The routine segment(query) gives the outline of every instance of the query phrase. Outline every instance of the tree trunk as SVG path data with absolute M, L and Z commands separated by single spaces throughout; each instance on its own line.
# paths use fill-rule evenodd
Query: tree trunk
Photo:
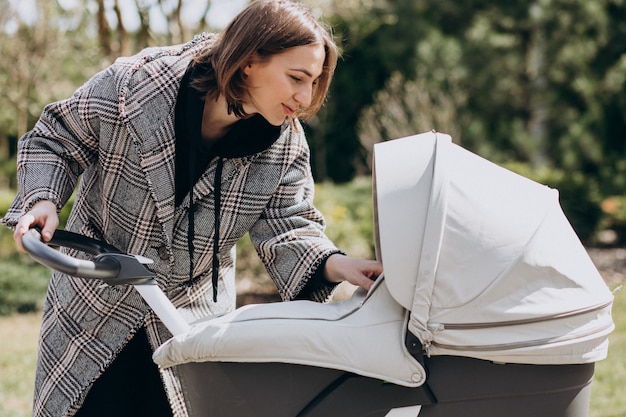
M 530 157 L 530 163 L 535 169 L 545 165 L 547 162 L 546 147 L 547 139 L 548 108 L 545 95 L 547 87 L 546 66 L 546 47 L 545 32 L 543 27 L 544 21 L 544 14 L 543 7 L 537 1 L 531 4 L 529 12 L 531 24 L 530 43 L 527 55 L 527 69 L 530 85 L 530 98 L 529 102 L 530 106 L 530 114 L 527 125 L 530 136 L 534 142 L 533 151 Z

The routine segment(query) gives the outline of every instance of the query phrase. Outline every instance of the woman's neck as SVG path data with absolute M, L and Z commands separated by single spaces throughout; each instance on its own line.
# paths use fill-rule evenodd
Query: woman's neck
M 228 106 L 226 101 L 223 96 L 220 95 L 217 100 L 213 100 L 209 99 L 205 100 L 202 119 L 201 133 L 203 140 L 210 141 L 215 141 L 221 138 L 229 131 L 231 126 L 240 119 L 232 113 L 228 114 Z

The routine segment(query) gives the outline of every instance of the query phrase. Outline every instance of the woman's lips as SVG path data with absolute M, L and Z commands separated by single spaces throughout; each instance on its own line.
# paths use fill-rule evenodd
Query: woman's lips
M 295 111 L 295 110 L 288 106 L 284 104 L 282 104 L 283 109 L 286 115 L 291 117 L 292 116 L 294 115 Z

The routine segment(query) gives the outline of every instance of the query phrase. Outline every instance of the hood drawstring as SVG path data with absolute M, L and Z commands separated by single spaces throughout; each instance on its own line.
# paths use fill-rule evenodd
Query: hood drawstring
M 217 291 L 220 265 L 219 256 L 220 223 L 221 217 L 221 182 L 223 167 L 223 159 L 218 157 L 218 160 L 215 174 L 214 185 L 214 232 L 212 262 L 212 275 L 213 301 L 217 303 Z M 190 205 L 188 213 L 188 231 L 187 240 L 189 256 L 189 275 L 188 288 L 192 287 L 196 280 L 194 277 L 194 262 L 193 257 L 195 248 L 194 244 L 195 230 L 195 212 L 197 208 L 194 201 L 193 188 L 193 184 L 191 184 L 189 193 L 190 197 Z M 190 178 L 194 178 L 192 174 L 195 169 L 195 159 L 190 157 L 189 169 L 190 167 Z M 191 146 L 189 151 L 193 152 Z
M 213 297 L 213 301 L 217 303 L 217 289 L 219 273 L 219 248 L 220 228 L 221 206 L 221 181 L 223 165 L 223 159 L 219 158 L 215 174 L 214 187 L 214 241 L 213 248 L 212 277 Z
M 194 262 L 193 258 L 195 247 L 194 248 L 195 225 L 195 205 L 193 192 L 195 167 L 194 146 L 189 146 L 189 176 L 188 180 L 189 184 L 189 195 L 190 203 L 188 213 L 188 225 L 187 242 L 189 257 L 189 280 L 187 284 L 188 290 L 194 285 Z
M 191 287 L 202 277 L 194 278 L 194 241 L 195 233 L 194 226 L 195 214 L 199 208 L 194 200 L 193 186 L 202 176 L 214 158 L 218 158 L 215 176 L 214 192 L 215 214 L 212 267 L 213 301 L 217 301 L 217 288 L 220 262 L 219 258 L 221 187 L 222 169 L 225 158 L 243 158 L 269 149 L 279 138 L 285 126 L 272 126 L 259 114 L 236 122 L 225 136 L 215 141 L 204 141 L 201 134 L 204 103 L 204 94 L 192 87 L 190 82 L 214 70 L 209 66 L 196 65 L 191 61 L 181 81 L 175 111 L 176 156 L 175 161 L 175 203 L 178 208 L 189 194 L 188 227 L 187 243 L 189 254 L 189 280 L 181 285 L 187 287 L 189 295 Z

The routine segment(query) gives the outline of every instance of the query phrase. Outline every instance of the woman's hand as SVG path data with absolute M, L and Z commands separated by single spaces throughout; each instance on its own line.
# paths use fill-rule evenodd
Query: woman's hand
M 49 241 L 52 237 L 59 224 L 59 220 L 56 209 L 56 205 L 52 202 L 47 200 L 43 200 L 36 203 L 31 210 L 22 216 L 17 223 L 13 237 L 17 247 L 20 252 L 25 252 L 22 243 L 22 237 L 33 227 L 38 225 L 41 229 L 41 234 L 44 241 Z
M 374 281 L 383 271 L 382 263 L 378 261 L 351 258 L 340 254 L 333 254 L 327 259 L 324 270 L 325 277 L 330 282 L 337 283 L 342 281 L 346 281 L 350 283 L 361 287 L 367 290 L 372 286 Z

